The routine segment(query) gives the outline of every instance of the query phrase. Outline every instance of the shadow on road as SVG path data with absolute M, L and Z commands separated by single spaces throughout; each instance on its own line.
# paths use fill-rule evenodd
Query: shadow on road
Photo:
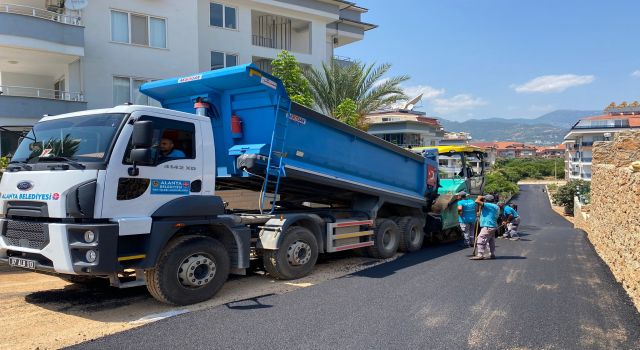
M 72 284 L 68 285 L 61 289 L 57 289 L 34 292 L 25 296 L 25 301 L 32 304 L 54 311 L 74 314 L 91 313 L 120 307 L 146 300 L 151 298 L 145 287 L 139 287 L 122 289 L 112 288 L 108 286 L 100 286 L 90 287 Z
M 273 293 L 272 293 L 252 298 L 245 299 L 224 304 L 228 309 L 235 310 L 250 310 L 270 308 L 274 306 L 271 305 L 263 304 L 259 299 L 276 295 Z
M 435 246 L 428 246 L 419 251 L 407 254 L 393 261 L 355 273 L 348 276 L 357 276 L 375 278 L 383 278 L 392 275 L 398 271 L 408 267 L 410 267 L 426 261 L 435 259 L 467 248 L 460 247 L 459 242 L 454 242 Z

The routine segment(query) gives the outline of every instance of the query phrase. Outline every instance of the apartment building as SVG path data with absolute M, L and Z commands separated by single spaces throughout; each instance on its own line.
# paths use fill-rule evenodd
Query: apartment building
M 565 149 L 565 179 L 569 180 L 578 179 L 590 181 L 592 173 L 592 149 L 594 142 L 612 140 L 616 133 L 626 130 L 640 128 L 640 105 L 636 102 L 630 106 L 624 103 L 619 106 L 611 105 L 606 109 L 604 114 L 599 116 L 594 116 L 581 119 L 574 125 L 564 138 Z
M 108 107 L 126 102 L 152 105 L 157 103 L 138 92 L 139 86 L 147 81 L 253 62 L 266 71 L 271 70 L 270 62 L 282 49 L 292 52 L 303 65 L 318 66 L 333 59 L 334 49 L 363 39 L 365 32 L 377 26 L 362 21 L 361 17 L 368 11 L 352 2 L 339 0 L 204 0 L 189 1 L 99 0 L 77 1 L 47 0 L 0 0 L 0 125 L 16 130 L 28 128 L 44 114 L 57 114 L 87 109 Z M 0 154 L 5 155 L 15 148 L 17 137 L 12 133 L 0 132 Z
M 439 144 L 442 145 L 459 146 L 468 145 L 472 139 L 471 134 L 466 132 L 445 132 L 443 137 Z
M 444 130 L 436 118 L 429 117 L 423 112 L 406 109 L 393 109 L 395 110 L 382 111 L 371 113 L 365 117 L 369 127 L 367 131 L 371 134 L 402 147 L 437 146 L 444 136 Z

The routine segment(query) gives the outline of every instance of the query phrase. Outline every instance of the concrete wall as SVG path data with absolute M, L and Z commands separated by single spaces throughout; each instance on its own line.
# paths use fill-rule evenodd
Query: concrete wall
M 47 19 L 10 13 L 0 13 L 0 35 L 15 36 L 51 43 L 57 43 L 65 46 L 78 47 L 82 47 L 84 43 L 84 29 L 79 26 L 70 25 L 48 20 Z
M 2 125 L 31 125 L 42 118 L 43 114 L 47 114 L 54 115 L 85 110 L 86 106 L 86 102 L 65 101 L 49 99 L 30 97 L 10 96 L 0 95 L 0 119 Z
M 2 85 L 22 87 L 38 88 L 47 89 L 53 89 L 54 85 L 54 80 L 51 76 L 47 76 L 8 72 L 2 72 Z
M 197 24 L 193 17 L 196 12 L 196 3 L 191 1 L 151 0 L 140 1 L 112 0 L 110 1 L 92 1 L 83 11 L 83 18 L 86 29 L 85 37 L 91 39 L 86 41 L 85 47 L 86 53 L 81 65 L 83 73 L 85 97 L 89 108 L 113 107 L 113 76 L 132 77 L 151 80 L 191 74 L 198 71 L 198 37 Z M 111 42 L 111 9 L 138 13 L 166 19 L 167 33 L 167 49 L 162 49 Z
M 198 20 L 199 70 L 204 71 L 210 69 L 210 51 L 220 51 L 238 55 L 238 64 L 244 64 L 251 63 L 253 56 L 273 59 L 281 50 L 252 45 L 252 10 L 275 15 L 293 18 L 304 21 L 310 22 L 309 28 L 310 32 L 304 31 L 297 34 L 293 41 L 297 41 L 295 51 L 304 51 L 308 53 L 292 52 L 300 63 L 312 65 L 318 67 L 327 60 L 326 25 L 335 19 L 311 13 L 296 11 L 299 7 L 285 2 L 276 1 L 270 2 L 260 2 L 244 0 L 218 0 L 214 2 L 229 6 L 236 7 L 238 14 L 237 29 L 228 29 L 209 26 L 209 0 L 199 0 L 197 4 L 198 8 Z M 299 41 L 300 35 L 310 39 L 310 43 Z M 333 14 L 322 12 L 328 17 Z
M 629 131 L 617 134 L 613 142 L 598 142 L 594 144 L 593 153 L 593 175 L 591 185 L 591 203 L 576 213 L 577 221 L 577 226 L 585 230 L 588 234 L 589 239 L 601 257 L 609 266 L 616 278 L 625 288 L 640 310 L 640 171 L 635 171 L 629 166 L 633 161 L 640 161 L 640 131 Z

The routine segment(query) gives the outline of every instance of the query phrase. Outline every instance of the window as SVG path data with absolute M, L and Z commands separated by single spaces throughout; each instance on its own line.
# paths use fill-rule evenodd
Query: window
M 222 68 L 234 66 L 238 64 L 238 54 L 230 54 L 222 52 L 215 51 L 211 51 L 211 70 L 221 69 Z
M 235 7 L 225 6 L 221 4 L 215 3 L 210 3 L 210 25 L 216 27 L 231 29 L 237 29 L 237 10 Z
M 134 104 L 156 106 L 160 106 L 159 102 L 143 94 L 139 90 L 140 86 L 151 80 L 135 78 L 128 77 L 114 77 L 113 84 L 113 101 L 114 105 L 120 105 L 129 102 Z
M 154 166 L 169 161 L 183 159 L 195 159 L 196 154 L 195 149 L 195 127 L 193 123 L 178 121 L 169 119 L 146 116 L 142 116 L 138 120 L 148 120 L 153 122 L 153 140 L 152 144 L 157 146 L 153 148 L 154 156 Z M 130 164 L 129 155 L 132 147 L 130 139 L 123 163 Z
M 166 37 L 166 19 L 144 15 L 112 10 L 111 13 L 111 40 L 115 42 L 125 43 L 158 48 L 167 48 Z

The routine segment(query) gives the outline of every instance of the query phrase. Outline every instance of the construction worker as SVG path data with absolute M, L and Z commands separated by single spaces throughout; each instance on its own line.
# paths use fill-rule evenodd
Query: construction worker
M 459 226 L 463 234 L 464 238 L 464 248 L 472 247 L 474 243 L 475 235 L 474 231 L 476 220 L 476 204 L 473 200 L 468 198 L 468 194 L 463 191 L 456 194 L 458 199 L 457 206 L 458 213 L 459 217 Z
M 473 260 L 478 260 L 495 259 L 495 233 L 498 227 L 497 220 L 500 214 L 500 209 L 498 205 L 494 204 L 494 195 L 487 195 L 485 196 L 478 196 L 476 202 L 480 207 L 480 223 L 481 230 L 476 242 L 477 250 L 477 255 L 469 259 Z M 490 256 L 488 257 L 484 256 L 488 245 Z
M 503 216 L 506 223 L 507 229 L 505 233 L 505 238 L 512 240 L 519 240 L 520 238 L 517 231 L 520 223 L 520 218 L 518 213 L 511 205 L 504 204 L 503 209 Z

